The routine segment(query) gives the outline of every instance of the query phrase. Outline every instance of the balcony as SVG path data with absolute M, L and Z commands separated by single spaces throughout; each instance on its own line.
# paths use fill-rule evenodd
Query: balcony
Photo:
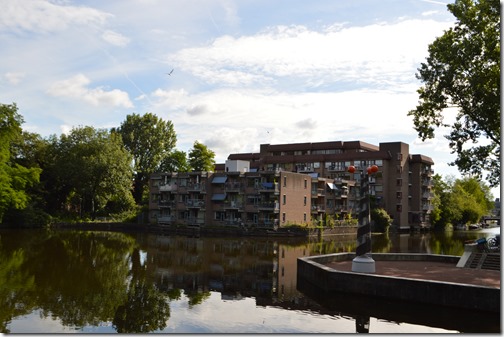
M 325 212 L 325 207 L 321 205 L 312 205 L 311 207 L 311 211 L 314 212 Z
M 226 182 L 225 185 L 224 190 L 227 192 L 238 192 L 242 190 L 242 184 L 239 182 Z
M 279 203 L 277 202 L 262 202 L 257 205 L 257 206 L 259 210 L 268 210 L 279 211 Z
M 158 205 L 160 208 L 167 207 L 171 207 L 175 206 L 176 202 L 172 200 L 160 200 L 158 201 Z
M 224 202 L 223 207 L 225 209 L 238 209 L 243 207 L 243 203 L 242 202 L 234 201 Z
M 160 224 L 171 224 L 175 222 L 176 218 L 175 216 L 171 215 L 169 216 L 162 216 L 157 218 L 157 223 Z
M 346 171 L 345 167 L 341 166 L 333 165 L 330 166 L 326 169 L 331 172 L 337 172 Z
M 425 211 L 431 211 L 433 210 L 433 206 L 429 204 L 423 204 L 422 206 L 422 210 Z
M 428 192 L 426 192 L 422 194 L 422 199 L 432 199 L 434 195 L 435 194 Z
M 165 185 L 160 185 L 159 187 L 159 191 L 162 192 L 170 192 L 177 191 L 178 189 L 178 185 L 175 184 L 171 185 L 167 184 Z
M 189 208 L 203 208 L 205 207 L 205 203 L 204 200 L 196 199 L 188 199 L 185 203 L 185 205 Z
M 204 192 L 206 191 L 206 187 L 205 184 L 199 183 L 190 183 L 187 185 L 187 189 L 188 191 L 199 192 Z
M 259 184 L 257 187 L 260 193 L 261 192 L 266 193 L 270 192 L 279 193 L 278 183 L 273 183 L 266 182 Z
M 325 196 L 326 192 L 324 188 L 321 188 L 317 189 L 312 189 L 311 194 L 313 196 L 317 196 L 322 197 L 320 196 Z
M 301 173 L 311 173 L 315 172 L 314 168 L 311 166 L 296 166 L 296 172 Z

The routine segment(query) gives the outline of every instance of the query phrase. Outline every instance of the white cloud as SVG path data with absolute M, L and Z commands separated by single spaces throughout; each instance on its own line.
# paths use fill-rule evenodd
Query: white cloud
M 4 78 L 11 84 L 15 85 L 19 84 L 26 75 L 24 72 L 8 72 L 4 74 Z
M 223 36 L 216 39 L 208 46 L 183 49 L 168 57 L 166 61 L 211 83 L 230 85 L 249 85 L 253 84 L 274 85 L 283 79 L 287 81 L 302 81 L 317 86 L 342 82 L 365 83 L 375 85 L 395 86 L 415 80 L 412 73 L 427 54 L 427 46 L 436 35 L 440 35 L 451 23 L 428 20 L 409 19 L 391 24 L 382 23 L 359 27 L 350 27 L 344 28 L 340 25 L 333 25 L 322 31 L 313 31 L 302 25 L 284 26 L 277 26 L 253 35 L 237 37 Z
M 0 29 L 4 30 L 9 29 L 15 31 L 26 31 L 38 33 L 44 33 L 64 30 L 73 25 L 101 25 L 113 15 L 89 7 L 81 6 L 62 5 L 54 2 L 41 0 L 25 0 L 21 1 L 1 0 L 0 5 L 2 9 L 0 12 Z
M 414 139 L 411 119 L 407 115 L 407 111 L 413 107 L 417 99 L 416 94 L 385 91 L 358 90 L 349 92 L 295 93 L 261 89 L 222 89 L 192 94 L 187 92 L 157 90 L 154 111 L 163 111 L 161 117 L 172 121 L 176 128 L 180 147 L 187 148 L 191 146 L 196 136 L 207 146 L 211 143 L 219 161 L 224 161 L 230 152 L 256 152 L 260 143 L 313 142 L 335 140 L 361 140 L 373 143 L 384 141 L 406 141 L 406 137 Z
M 133 105 L 129 97 L 128 93 L 117 89 L 107 91 L 100 87 L 91 89 L 87 87 L 91 82 L 84 74 L 79 74 L 71 78 L 54 83 L 49 89 L 48 93 L 57 97 L 68 97 L 74 99 L 82 100 L 93 105 L 98 106 L 104 105 L 111 106 L 121 106 L 127 108 L 132 108 Z
M 126 46 L 130 42 L 129 38 L 126 37 L 119 33 L 109 30 L 107 30 L 103 32 L 102 36 L 103 40 L 104 40 L 109 43 L 116 46 L 122 47 Z

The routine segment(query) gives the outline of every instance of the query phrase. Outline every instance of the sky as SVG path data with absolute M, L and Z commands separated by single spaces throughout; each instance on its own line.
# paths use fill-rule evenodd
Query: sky
M 372 144 L 399 141 L 409 144 L 411 153 L 429 156 L 434 160 L 434 173 L 460 178 L 457 168 L 447 164 L 455 160 L 445 137 L 449 129 L 437 129 L 435 139 L 421 141 L 407 112 L 416 107 L 419 100 L 417 90 L 422 84 L 415 76 L 420 65 L 428 55 L 428 45 L 455 24 L 455 18 L 447 9 L 448 0 L 125 0 L 118 1 L 26 0 L 20 1 L 0 0 L 0 104 L 16 103 L 24 120 L 23 129 L 45 137 L 67 133 L 74 127 L 92 126 L 98 129 L 119 127 L 127 115 L 152 113 L 164 120 L 172 122 L 177 135 L 177 150 L 188 152 L 197 140 L 215 152 L 216 163 L 224 163 L 230 153 L 258 152 L 261 144 L 360 140 Z M 454 121 L 456 111 L 446 111 L 445 122 Z M 494 196 L 499 198 L 499 189 L 492 189 Z

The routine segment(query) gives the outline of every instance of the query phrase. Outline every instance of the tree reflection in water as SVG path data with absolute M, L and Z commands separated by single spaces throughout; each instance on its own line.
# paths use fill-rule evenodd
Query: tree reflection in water
M 118 307 L 115 313 L 113 321 L 114 326 L 119 333 L 145 333 L 166 328 L 166 323 L 170 315 L 170 308 L 165 294 L 161 293 L 147 276 L 146 265 L 141 263 L 140 258 L 140 252 L 138 248 L 135 248 L 131 256 L 131 274 L 132 278 L 128 287 L 128 292 L 126 302 Z
M 292 238 L 195 238 L 155 235 L 142 233 L 130 234 L 109 232 L 12 230 L 0 232 L 0 332 L 9 332 L 10 322 L 38 310 L 41 316 L 59 320 L 63 326 L 82 331 L 87 328 L 108 325 L 120 333 L 132 333 L 161 332 L 167 329 L 170 316 L 170 301 L 187 301 L 188 310 L 204 304 L 213 292 L 218 292 L 223 300 L 232 299 L 253 298 L 258 307 L 276 307 L 285 310 L 322 310 L 319 304 L 298 291 L 296 284 L 297 257 L 355 251 L 355 235 L 321 238 L 300 239 Z M 408 252 L 461 255 L 463 251 L 463 241 L 477 237 L 469 233 L 463 238 L 432 234 L 373 236 L 373 251 L 382 253 L 391 252 Z

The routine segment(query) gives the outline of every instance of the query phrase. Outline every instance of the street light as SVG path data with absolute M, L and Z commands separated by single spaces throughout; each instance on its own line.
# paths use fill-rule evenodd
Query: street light
M 359 171 L 360 175 L 360 210 L 358 216 L 357 241 L 356 256 L 352 262 L 352 272 L 375 273 L 375 262 L 371 256 L 371 229 L 370 218 L 369 177 L 378 171 L 378 167 L 375 165 L 367 167 L 366 173 L 362 170 Z M 355 173 L 356 169 L 355 166 L 348 166 L 348 173 Z

